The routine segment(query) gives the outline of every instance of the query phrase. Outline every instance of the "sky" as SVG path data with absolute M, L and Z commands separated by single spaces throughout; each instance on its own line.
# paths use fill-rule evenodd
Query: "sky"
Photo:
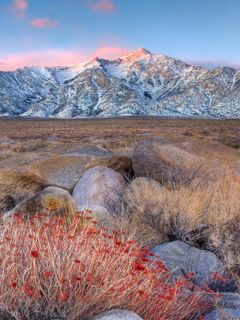
M 168 55 L 195 65 L 199 65 L 209 68 L 220 66 L 232 66 L 240 69 L 240 0 L 0 0 L 0 70 L 4 71 L 13 70 L 20 67 L 35 65 L 52 66 L 71 65 L 97 57 L 112 59 L 141 48 L 145 48 L 153 53 Z

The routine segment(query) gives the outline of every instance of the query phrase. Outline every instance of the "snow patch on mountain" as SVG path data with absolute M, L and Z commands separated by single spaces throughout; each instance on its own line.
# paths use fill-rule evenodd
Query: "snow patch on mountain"
M 209 71 L 199 67 L 195 67 L 164 55 L 152 54 L 147 49 L 140 49 L 122 57 L 112 60 L 97 58 L 93 60 L 68 67 L 55 67 L 51 68 L 39 67 L 28 67 L 11 72 L 0 72 L 0 116 L 56 117 L 61 118 L 94 117 L 100 117 L 138 115 L 156 115 L 180 117 L 208 117 L 219 118 L 223 117 L 236 118 L 240 117 L 240 70 L 225 67 Z

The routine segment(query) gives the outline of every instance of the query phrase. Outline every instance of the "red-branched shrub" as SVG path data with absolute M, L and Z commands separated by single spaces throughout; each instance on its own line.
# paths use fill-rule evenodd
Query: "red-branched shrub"
M 18 319 L 31 319 L 31 314 L 38 315 L 44 314 L 50 317 L 58 317 L 69 320 L 79 320 L 83 317 L 94 315 L 113 308 L 122 308 L 134 311 L 146 320 L 173 319 L 183 320 L 195 318 L 208 309 L 213 296 L 194 286 L 190 281 L 191 275 L 187 278 L 176 281 L 171 280 L 171 274 L 162 262 L 150 263 L 146 257 L 150 251 L 116 231 L 110 234 L 107 229 L 98 229 L 94 220 L 90 218 L 88 213 L 79 212 L 71 222 L 58 217 L 47 218 L 42 215 L 37 215 L 33 218 L 26 220 L 19 214 L 1 223 L 0 228 L 0 312 L 11 315 Z

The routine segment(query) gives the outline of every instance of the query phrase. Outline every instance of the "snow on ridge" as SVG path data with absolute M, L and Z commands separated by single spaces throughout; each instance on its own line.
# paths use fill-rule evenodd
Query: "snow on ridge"
M 68 81 L 74 78 L 81 73 L 88 69 L 99 66 L 99 62 L 95 59 L 87 62 L 79 63 L 79 64 L 64 68 L 58 68 L 58 69 L 55 74 L 56 79 L 61 83 L 63 83 L 66 81 Z
M 200 117 L 227 117 L 240 118 L 240 74 L 239 70 L 221 68 L 211 71 L 192 66 L 164 55 L 152 54 L 145 49 L 140 49 L 135 52 L 130 53 L 114 60 L 96 59 L 68 67 L 56 67 L 52 68 L 40 67 L 29 67 L 6 73 L 0 73 L 0 116 L 14 116 L 19 115 L 37 117 L 45 117 L 74 118 L 115 116 L 126 115 L 152 115 Z

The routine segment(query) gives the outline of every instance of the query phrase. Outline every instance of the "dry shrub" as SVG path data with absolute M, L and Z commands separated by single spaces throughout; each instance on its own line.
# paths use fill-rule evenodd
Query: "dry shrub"
M 33 195 L 37 192 L 43 189 L 47 186 L 47 181 L 39 175 L 35 173 L 31 172 L 23 172 L 5 171 L 0 173 L 0 210 L 5 211 L 7 206 L 6 198 L 7 200 L 11 194 L 12 200 L 13 198 L 16 204 L 28 197 Z M 13 208 L 8 208 L 11 209 Z
M 128 134 L 127 135 L 125 131 L 123 135 L 122 135 L 118 131 L 117 135 L 110 136 L 109 135 L 107 140 L 108 146 L 111 150 L 126 152 L 130 150 L 135 147 L 139 139 L 139 136 L 134 135 L 133 133 Z
M 235 175 L 221 176 L 217 181 L 207 181 L 194 187 L 181 186 L 177 189 L 169 189 L 160 185 L 157 189 L 153 185 L 144 183 L 137 188 L 132 184 L 128 189 L 126 195 L 127 208 L 126 212 L 127 216 L 120 221 L 117 219 L 112 219 L 112 223 L 120 229 L 125 228 L 130 235 L 145 245 L 153 246 L 165 242 L 175 240 L 181 240 L 191 245 L 204 249 L 210 250 L 216 253 L 221 259 L 225 260 L 231 270 L 240 275 L 240 257 L 237 252 L 240 252 L 239 230 L 240 220 L 240 181 Z
M 126 229 L 127 233 L 136 240 L 145 245 L 152 245 L 161 243 L 167 241 L 166 233 L 164 229 L 165 225 L 163 218 L 162 203 L 162 196 L 167 190 L 152 179 L 144 178 L 137 178 L 130 186 L 127 190 L 125 199 L 126 203 L 126 211 L 121 219 L 112 217 L 110 221 L 114 227 L 118 226 L 118 227 Z
M 166 217 L 171 223 L 171 229 L 174 234 L 179 230 L 185 230 L 188 234 L 192 231 L 196 230 L 204 225 L 214 230 L 217 230 L 238 216 L 240 207 L 240 183 L 239 179 L 232 175 L 233 176 L 223 176 L 218 178 L 220 179 L 213 181 L 208 181 L 191 188 L 181 187 L 177 190 L 173 191 L 171 190 L 167 192 L 163 207 Z
M 13 172 L 7 171 L 2 174 L 1 178 L 1 182 L 6 184 L 13 185 L 11 184 L 19 185 L 24 188 L 30 188 L 28 189 L 43 187 L 41 186 L 46 186 L 47 184 L 46 180 L 44 179 L 39 175 L 35 173 L 31 172 Z
M 212 182 L 208 181 L 192 188 L 181 187 L 180 189 L 173 191 L 169 191 L 170 198 L 165 208 L 171 221 L 172 218 L 176 229 L 182 228 L 189 231 L 193 230 L 199 227 L 200 225 L 205 224 L 210 227 L 219 228 L 238 216 L 240 205 L 239 199 L 240 193 L 240 180 L 233 175 L 231 176 L 225 176 L 219 177 L 219 179 Z
M 76 211 L 76 209 L 74 203 L 70 197 L 62 197 L 51 195 L 43 197 L 41 204 L 46 211 L 47 208 L 48 212 L 49 212 L 60 215 L 64 214 L 67 212 L 69 216 L 73 216 Z
M 236 136 L 232 137 L 224 137 L 218 140 L 222 143 L 227 146 L 231 147 L 235 149 L 240 149 L 240 136 Z
M 90 164 L 86 166 L 86 170 L 97 166 L 101 166 L 113 169 L 114 170 L 121 173 L 124 176 L 129 179 L 132 178 L 133 174 L 132 163 L 132 159 L 128 157 L 124 156 L 115 156 L 108 158 L 104 158 L 98 159 L 89 163 Z
M 47 221 L 44 215 L 39 215 L 27 221 L 23 220 L 21 215 L 16 215 L 0 224 L 0 265 L 2 271 L 0 285 L 0 313 L 5 316 L 12 316 L 16 319 L 45 319 L 44 317 L 75 320 L 94 315 L 110 309 L 119 308 L 127 309 L 135 312 L 147 320 L 176 320 L 195 319 L 210 308 L 218 295 L 204 291 L 200 288 L 194 286 L 190 280 L 190 274 L 185 278 L 180 278 L 176 282 L 170 281 L 171 275 L 162 262 L 158 261 L 153 261 L 150 268 L 149 260 L 145 258 L 149 251 L 124 235 L 119 235 L 116 230 L 111 234 L 104 229 L 96 229 L 95 222 L 89 215 L 82 212 L 77 214 L 71 224 L 66 225 L 65 220 L 55 217 Z M 91 226 L 83 227 L 84 220 L 91 221 Z
M 19 145 L 13 148 L 13 151 L 17 153 L 34 152 L 42 149 L 48 146 L 48 143 L 47 143 L 43 141 L 39 141 L 35 143 L 31 142 L 26 142 Z
M 239 230 L 240 222 L 240 217 L 238 216 L 216 229 L 214 231 L 210 236 L 209 245 L 209 249 L 215 251 L 218 255 L 225 263 L 228 269 L 229 273 L 236 282 L 238 286 L 238 290 L 240 293 L 240 234 Z

